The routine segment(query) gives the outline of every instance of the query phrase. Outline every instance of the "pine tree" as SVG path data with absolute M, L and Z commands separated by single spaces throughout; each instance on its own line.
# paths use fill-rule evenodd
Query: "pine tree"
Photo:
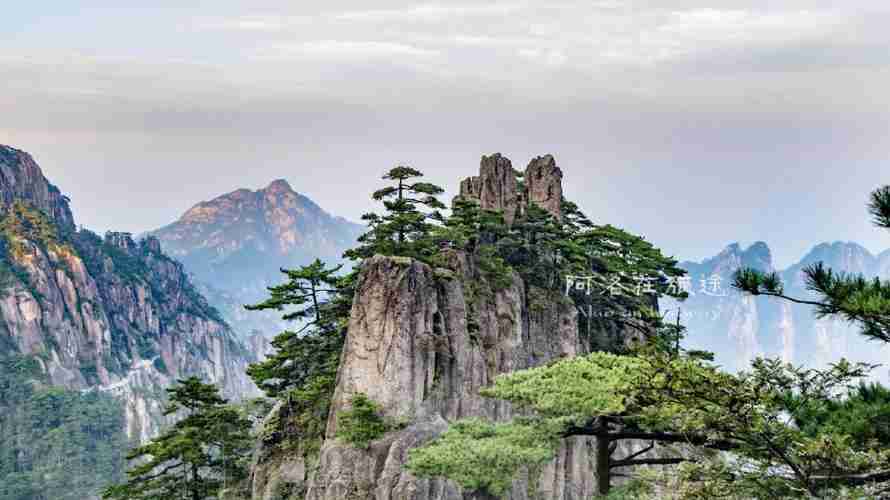
M 330 355 L 339 353 L 342 348 L 343 338 L 339 324 L 345 312 L 336 307 L 339 303 L 333 301 L 341 292 L 340 287 L 343 278 L 336 276 L 342 266 L 328 268 L 317 258 L 313 263 L 295 270 L 281 269 L 288 279 L 286 283 L 268 288 L 271 297 L 259 304 L 246 306 L 250 311 L 271 310 L 283 311 L 283 320 L 301 322 L 302 326 L 297 331 L 283 331 L 271 341 L 276 350 L 266 361 L 249 366 L 247 374 L 271 397 L 278 397 L 289 389 L 300 386 L 320 370 L 326 370 Z
M 482 209 L 477 201 L 457 197 L 452 206 L 450 215 L 444 219 L 443 224 L 434 229 L 433 236 L 436 243 L 440 246 L 460 249 L 473 254 L 482 244 L 491 244 L 506 235 L 507 229 L 502 213 L 495 211 Z
M 183 498 L 189 500 L 201 500 L 214 498 L 226 487 L 244 479 L 246 475 L 246 458 L 252 446 L 251 422 L 219 395 L 218 389 L 212 385 L 203 383 L 196 377 L 178 380 L 177 385 L 167 389 L 169 400 L 164 415 L 184 414 L 183 418 L 148 444 L 133 449 L 126 457 L 137 464 L 127 472 L 127 483 L 109 487 L 103 493 L 104 499 L 151 500 Z
M 248 374 L 266 394 L 283 402 L 274 423 L 264 431 L 263 439 L 269 442 L 289 442 L 297 445 L 305 457 L 315 453 L 324 437 L 325 427 L 336 382 L 336 377 L 358 274 L 355 270 L 343 276 L 336 276 L 342 266 L 328 268 L 317 258 L 313 263 L 295 270 L 282 270 L 289 280 L 283 284 L 269 288 L 270 298 L 260 304 L 247 306 L 247 310 L 275 310 L 284 312 L 283 320 L 303 322 L 299 330 L 282 332 L 273 339 L 272 344 L 277 350 L 266 360 L 248 367 Z
M 843 489 L 854 498 L 874 498 L 866 493 L 886 489 L 890 452 L 871 438 L 884 432 L 848 422 L 805 426 L 790 425 L 789 420 L 806 409 L 826 418 L 849 418 L 864 407 L 886 414 L 886 404 L 843 404 L 837 396 L 839 390 L 867 374 L 868 366 L 841 362 L 824 370 L 795 368 L 774 360 L 756 360 L 748 373 L 728 374 L 696 356 L 644 349 L 632 357 L 599 352 L 532 369 L 501 375 L 492 386 L 479 391 L 482 396 L 509 401 L 529 416 L 496 423 L 474 419 L 458 421 L 438 439 L 411 453 L 408 468 L 421 477 L 446 476 L 470 490 L 479 490 L 498 495 L 508 490 L 522 468 L 541 466 L 556 457 L 560 439 L 572 436 L 596 436 L 597 478 L 600 494 L 610 493 L 610 477 L 641 465 L 678 465 L 678 469 L 668 473 L 680 487 L 672 498 L 694 499 L 713 498 L 838 498 Z M 624 456 L 617 443 L 623 440 L 647 441 L 649 446 Z M 885 395 L 870 394 L 862 396 L 883 403 Z M 714 454 L 712 450 L 729 451 L 729 455 Z M 671 449 L 672 444 L 683 445 L 683 449 Z
M 430 183 L 412 181 L 423 176 L 421 172 L 409 167 L 399 166 L 389 171 L 383 178 L 395 183 L 373 193 L 372 198 L 384 204 L 385 212 L 382 216 L 374 213 L 365 214 L 362 219 L 368 222 L 370 230 L 359 238 L 360 246 L 347 252 L 343 255 L 349 259 L 358 260 L 368 258 L 376 254 L 409 257 L 428 262 L 437 250 L 431 235 L 434 224 L 430 221 L 441 221 L 442 217 L 438 210 L 446 208 L 436 197 L 445 191 L 440 187 Z M 423 209 L 431 210 L 427 214 Z

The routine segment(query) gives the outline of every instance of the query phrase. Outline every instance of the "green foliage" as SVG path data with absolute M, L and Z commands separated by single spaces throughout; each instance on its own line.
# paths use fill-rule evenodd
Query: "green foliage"
M 862 448 L 873 447 L 890 447 L 890 390 L 876 383 L 862 384 L 847 393 L 846 397 L 813 401 L 800 401 L 796 394 L 790 394 L 787 406 L 795 409 L 793 416 L 796 424 L 809 436 L 816 436 L 831 430 L 851 437 L 856 447 Z
M 336 437 L 354 446 L 361 448 L 367 448 L 371 442 L 377 439 L 393 428 L 381 415 L 381 407 L 366 395 L 360 393 L 353 396 L 350 401 L 350 409 L 339 413 L 337 417 L 337 428 Z
M 868 210 L 873 219 L 873 223 L 877 226 L 886 229 L 890 229 L 890 186 L 885 186 L 872 192 L 869 199 Z
M 553 456 L 558 446 L 557 426 L 544 430 L 538 422 L 526 423 L 520 420 L 510 423 L 492 423 L 477 419 L 467 419 L 455 423 L 441 436 L 425 447 L 411 450 L 407 466 L 410 471 L 420 477 L 446 476 L 469 491 L 482 492 L 500 496 L 508 492 L 516 473 L 520 468 L 546 464 Z
M 282 400 L 282 405 L 275 419 L 271 422 L 267 422 L 262 436 L 266 442 L 278 444 L 282 449 L 299 452 L 306 459 L 317 455 L 325 438 L 326 425 L 330 411 L 333 394 L 336 386 L 336 377 L 339 364 L 339 353 L 328 353 L 326 361 L 311 377 L 307 377 L 304 383 L 289 389 L 278 397 Z
M 26 250 L 24 242 L 29 241 L 39 245 L 45 249 L 58 249 L 62 241 L 60 233 L 55 224 L 42 212 L 23 201 L 17 200 L 7 209 L 0 222 L 0 233 L 10 246 L 13 255 L 16 259 L 20 259 Z
M 296 311 L 288 311 L 282 316 L 285 321 L 304 320 L 309 320 L 311 325 L 328 324 L 335 324 L 335 318 L 329 318 L 330 308 L 324 308 L 326 294 L 337 293 L 338 273 L 343 266 L 327 268 L 321 260 L 317 259 L 312 263 L 295 270 L 282 269 L 281 272 L 286 275 L 288 279 L 285 283 L 268 288 L 271 296 L 260 304 L 246 306 L 247 310 L 253 311 L 262 310 L 275 310 L 280 312 L 296 307 Z
M 220 396 L 216 387 L 204 383 L 194 377 L 178 381 L 174 387 L 166 389 L 170 399 L 164 415 L 185 414 L 183 418 L 152 441 L 131 451 L 127 457 L 136 464 L 127 472 L 127 483 L 108 487 L 103 494 L 103 498 L 132 500 L 186 497 L 192 500 L 212 499 L 228 485 L 245 480 L 248 455 L 252 445 L 250 433 L 251 423 L 236 407 L 231 406 Z
M 493 385 L 481 390 L 480 394 L 486 397 L 506 400 L 524 407 L 532 408 L 543 417 L 570 417 L 585 420 L 598 415 L 620 414 L 626 411 L 629 402 L 625 395 L 629 395 L 632 384 L 644 363 L 642 358 L 604 353 L 595 353 L 587 356 L 577 357 L 554 364 L 516 372 L 496 378 Z
M 156 303 L 172 298 L 178 302 L 177 307 L 172 309 L 160 308 L 163 321 L 175 321 L 178 314 L 188 314 L 220 323 L 225 323 L 219 311 L 212 307 L 191 282 L 186 271 L 180 263 L 163 254 L 152 252 L 144 241 L 129 250 L 125 250 L 112 243 L 110 232 L 104 239 L 92 231 L 81 229 L 69 236 L 70 242 L 78 256 L 83 262 L 91 277 L 106 286 L 111 286 L 121 282 L 126 285 L 147 287 L 151 292 L 150 300 Z M 174 269 L 173 273 L 168 272 L 169 267 Z
M 858 402 L 838 399 L 838 391 L 868 373 L 868 367 L 842 361 L 826 370 L 796 368 L 774 360 L 755 360 L 750 371 L 735 375 L 723 372 L 698 357 L 643 349 L 635 357 L 596 353 L 498 377 L 493 386 L 482 391 L 483 396 L 502 399 L 534 412 L 535 418 L 522 420 L 522 425 L 536 428 L 540 437 L 580 434 L 616 438 L 646 435 L 648 439 L 732 451 L 732 458 L 703 461 L 685 465 L 686 477 L 682 498 L 712 498 L 707 495 L 730 492 L 742 498 L 782 498 L 808 494 L 817 496 L 844 488 L 859 488 L 867 477 L 876 482 L 890 464 L 890 450 L 880 443 L 882 431 L 840 421 L 845 418 L 870 418 L 884 413 L 886 392 L 872 388 L 858 394 Z M 454 479 L 462 478 L 466 455 L 438 453 L 435 466 L 417 470 L 428 476 L 443 474 Z M 476 461 L 479 477 L 497 475 L 499 481 L 514 477 L 522 466 L 534 464 L 519 461 L 506 468 Z M 471 450 L 483 445 L 464 435 L 460 448 Z M 804 426 L 790 425 L 789 416 L 795 416 Z M 540 451 L 540 447 L 529 445 L 527 452 Z M 731 474 L 733 481 L 719 481 Z M 435 443 L 426 449 L 435 450 Z
M 63 248 L 68 248 L 65 243 L 65 236 L 43 212 L 22 201 L 15 201 L 2 215 L 0 219 L 0 293 L 4 292 L 18 281 L 39 301 L 42 297 L 32 283 L 30 275 L 21 263 L 28 251 L 28 243 L 34 244 L 43 249 L 59 251 Z
M 394 181 L 394 185 L 388 186 L 373 193 L 372 198 L 383 203 L 386 212 L 382 215 L 371 213 L 365 214 L 362 219 L 368 222 L 370 230 L 359 238 L 359 246 L 346 252 L 343 256 L 355 260 L 361 260 L 377 254 L 389 256 L 402 256 L 429 262 L 438 251 L 430 234 L 434 226 L 431 221 L 442 220 L 438 210 L 446 207 L 436 198 L 443 193 L 442 188 L 429 183 L 411 181 L 424 175 L 413 168 L 399 166 L 393 169 L 383 176 L 384 180 Z
M 0 237 L 0 295 L 4 296 L 8 294 L 10 289 L 17 283 L 21 283 L 35 298 L 40 299 L 41 295 L 33 284 L 30 275 L 26 269 L 16 261 L 11 252 L 9 240 L 4 237 Z
M 509 265 L 516 269 L 527 283 L 544 288 L 559 288 L 564 270 L 563 263 L 564 256 L 562 251 L 570 241 L 570 236 L 550 213 L 532 203 L 522 215 L 515 219 L 508 232 L 497 242 L 499 253 Z
M 848 321 L 860 324 L 862 328 L 862 334 L 870 338 L 887 342 L 890 341 L 890 284 L 877 278 L 867 279 L 860 275 L 852 275 L 827 269 L 821 261 L 805 267 L 802 272 L 805 278 L 806 288 L 821 297 L 820 301 L 799 300 L 786 296 L 778 276 L 774 273 L 767 274 L 753 269 L 742 269 L 736 272 L 733 283 L 735 288 L 753 295 L 773 296 L 814 306 L 817 317 L 824 317 L 838 315 Z
M 513 269 L 507 264 L 495 243 L 507 233 L 507 226 L 501 213 L 480 208 L 477 202 L 471 200 L 457 199 L 453 205 L 451 214 L 442 224 L 433 230 L 432 237 L 438 247 L 462 249 L 475 258 L 481 272 L 489 281 L 495 290 L 507 288 L 512 284 Z M 433 262 L 438 265 L 448 266 L 441 253 Z
M 635 479 L 620 487 L 614 488 L 608 495 L 600 497 L 595 497 L 599 500 L 640 500 L 646 498 L 652 498 L 654 491 L 652 483 L 648 481 Z
M 79 500 L 97 494 L 102 487 L 122 476 L 124 459 L 123 454 L 127 444 L 124 432 L 124 417 L 122 405 L 110 396 L 96 392 L 83 393 L 45 386 L 39 363 L 32 357 L 14 355 L 0 358 L 0 473 L 0 500 L 58 499 L 63 500 Z
M 274 422 L 268 422 L 263 437 L 268 443 L 275 443 L 284 449 L 295 449 L 307 457 L 317 453 L 323 440 L 336 381 L 336 376 L 358 272 L 353 272 L 341 277 L 336 275 L 340 267 L 326 268 L 319 259 L 296 270 L 282 270 L 289 281 L 270 288 L 270 298 L 260 304 L 247 306 L 247 310 L 275 310 L 283 313 L 284 320 L 301 321 L 303 326 L 297 331 L 285 331 L 274 338 L 272 344 L 277 350 L 264 361 L 251 365 L 246 372 L 268 395 L 283 402 Z

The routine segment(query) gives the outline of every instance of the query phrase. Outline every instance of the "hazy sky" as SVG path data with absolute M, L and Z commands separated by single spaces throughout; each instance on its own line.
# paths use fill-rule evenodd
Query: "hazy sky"
M 870 227 L 864 208 L 869 190 L 890 181 L 890 5 L 884 0 L 847 2 L 755 1 L 582 1 L 419 3 L 414 2 L 204 1 L 156 0 L 142 7 L 122 7 L 120 1 L 30 1 L 5 4 L 0 25 L 0 141 L 31 152 L 56 184 L 72 197 L 77 220 L 90 228 L 142 231 L 169 223 L 193 204 L 240 187 L 258 188 L 281 176 L 333 213 L 355 219 L 372 206 L 367 198 L 381 172 L 398 163 L 411 164 L 453 191 L 460 178 L 476 172 L 480 155 L 501 151 L 522 169 L 533 156 L 552 152 L 566 175 L 567 192 L 597 221 L 614 223 L 641 234 L 681 259 L 706 258 L 733 241 L 768 241 L 780 266 L 791 264 L 816 242 L 853 239 L 875 252 L 890 247 L 890 236 Z

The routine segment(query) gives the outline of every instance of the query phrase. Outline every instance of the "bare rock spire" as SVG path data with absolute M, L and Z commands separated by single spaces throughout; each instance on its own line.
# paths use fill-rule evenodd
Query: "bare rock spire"
M 548 154 L 544 156 L 534 158 L 529 164 L 525 172 L 525 179 L 528 202 L 535 204 L 551 213 L 557 220 L 561 220 L 562 212 L 562 183 L 563 173 L 556 165 L 555 160 L 552 155 Z
M 482 209 L 503 211 L 505 219 L 508 224 L 512 222 L 520 205 L 520 198 L 517 187 L 516 172 L 513 168 L 510 160 L 499 153 L 488 156 L 482 156 L 480 164 L 480 176 L 467 178 L 461 183 L 459 196 L 478 200 Z
M 499 153 L 488 156 L 482 156 L 479 176 L 470 177 L 461 182 L 459 198 L 478 200 L 482 209 L 503 211 L 505 220 L 509 225 L 515 220 L 517 213 L 521 213 L 529 203 L 534 203 L 552 214 L 556 218 L 561 220 L 562 182 L 563 173 L 557 166 L 552 155 L 537 157 L 530 162 L 524 174 L 525 190 L 521 190 L 517 177 L 523 175 L 513 169 L 510 160 Z

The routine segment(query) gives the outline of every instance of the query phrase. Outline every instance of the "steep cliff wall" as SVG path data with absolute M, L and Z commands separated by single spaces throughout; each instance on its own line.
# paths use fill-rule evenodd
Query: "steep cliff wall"
M 74 227 L 74 219 L 66 198 L 57 187 L 48 182 L 37 164 L 28 153 L 0 144 L 0 205 L 7 207 L 11 206 L 16 200 L 24 201 L 45 213 L 56 223 L 60 226 L 69 229 Z
M 417 500 L 476 498 L 449 481 L 418 479 L 405 469 L 409 451 L 441 434 L 451 421 L 472 416 L 506 421 L 517 413 L 509 404 L 479 397 L 478 392 L 498 375 L 581 354 L 586 350 L 578 334 L 578 314 L 572 302 L 557 291 L 547 291 L 527 285 L 514 273 L 508 286 L 499 289 L 467 254 L 455 251 L 447 254 L 447 268 L 434 268 L 410 259 L 378 256 L 364 261 L 351 314 L 326 439 L 317 457 L 309 460 L 265 446 L 258 450 L 252 476 L 254 500 L 280 498 L 322 500 L 346 499 Z M 556 459 L 546 467 L 516 480 L 510 499 L 590 499 L 595 490 L 595 463 L 591 438 L 565 440 Z M 381 405 L 386 418 L 400 426 L 372 443 L 368 449 L 358 449 L 335 438 L 338 412 L 346 409 L 352 396 L 362 392 Z M 508 191 L 519 184 L 508 160 L 498 156 L 483 158 L 480 175 L 461 183 L 461 196 L 479 199 L 485 208 L 521 210 L 528 199 Z M 557 211 L 561 205 L 552 198 L 561 191 L 561 173 L 551 158 L 534 160 L 530 172 L 535 179 L 534 199 L 540 198 L 547 210 Z
M 196 374 L 221 386 L 228 397 L 238 398 L 257 394 L 257 390 L 243 371 L 255 356 L 235 339 L 229 328 L 192 285 L 182 265 L 161 253 L 159 240 L 151 238 L 137 243 L 127 233 L 109 233 L 104 239 L 86 230 L 75 231 L 67 199 L 48 183 L 28 155 L 3 145 L 0 149 L 0 199 L 4 200 L 0 240 L 0 276 L 3 282 L 0 297 L 0 354 L 34 356 L 51 383 L 71 390 L 100 391 L 115 395 L 124 403 L 128 437 L 141 442 L 156 433 L 166 420 L 161 414 L 165 388 L 178 378 Z

